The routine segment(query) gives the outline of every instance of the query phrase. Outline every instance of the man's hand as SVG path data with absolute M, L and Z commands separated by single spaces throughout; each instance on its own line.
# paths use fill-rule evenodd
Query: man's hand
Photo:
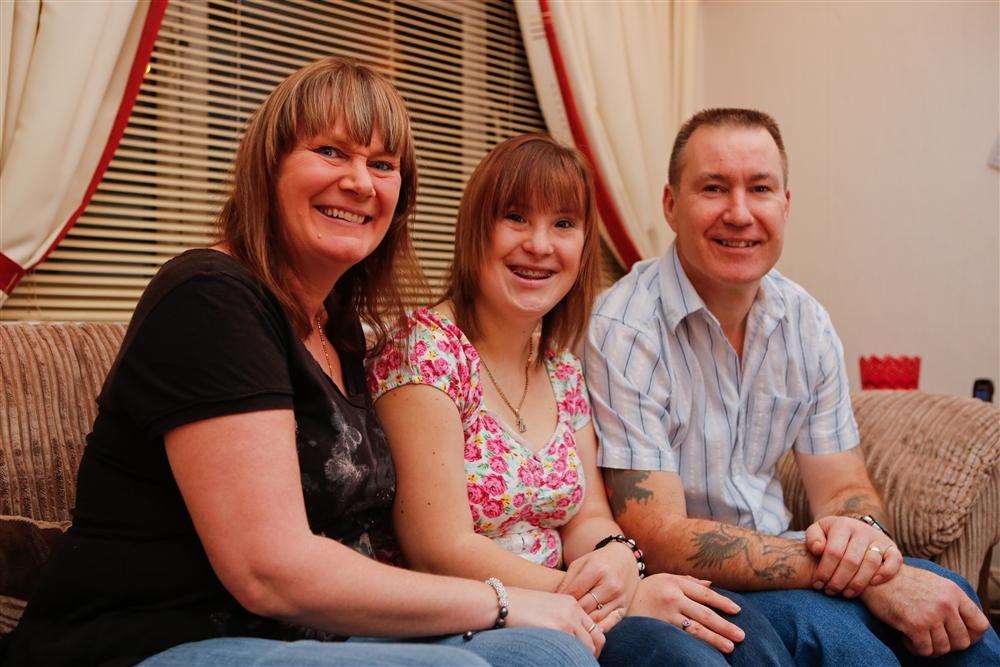
M 904 565 L 897 576 L 883 585 L 869 587 L 861 598 L 873 615 L 905 635 L 905 645 L 910 652 L 922 656 L 939 656 L 952 651 L 964 650 L 980 639 L 989 627 L 989 622 L 975 603 L 953 582 L 928 571 Z
M 870 585 L 877 585 L 891 579 L 898 573 L 903 562 L 902 554 L 892 540 L 881 531 L 857 519 L 843 516 L 824 516 L 807 528 L 805 538 L 807 547 L 812 555 L 820 559 L 813 578 L 813 587 L 818 590 L 823 589 L 831 595 L 843 592 L 844 596 L 850 598 L 860 594 Z

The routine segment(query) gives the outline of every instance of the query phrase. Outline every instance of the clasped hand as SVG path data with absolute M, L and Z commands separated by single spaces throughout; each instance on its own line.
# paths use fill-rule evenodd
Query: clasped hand
M 727 654 L 734 649 L 734 643 L 744 640 L 744 633 L 739 627 L 720 616 L 713 608 L 729 614 L 736 614 L 741 610 L 735 603 L 709 588 L 710 582 L 692 577 L 670 574 L 657 574 L 639 580 L 635 559 L 628 548 L 619 544 L 612 544 L 577 559 L 570 564 L 565 577 L 557 592 L 567 593 L 576 598 L 579 604 L 605 633 L 626 616 L 646 616 L 656 618 L 680 628 Z
M 905 635 L 904 644 L 910 652 L 922 656 L 939 656 L 952 651 L 961 651 L 978 641 L 989 628 L 989 621 L 979 607 L 957 584 L 932 572 L 910 566 L 904 566 L 898 575 L 885 585 L 870 587 L 861 598 L 873 615 Z
M 820 560 L 813 577 L 813 587 L 832 595 L 840 593 L 849 598 L 859 595 L 870 585 L 878 585 L 891 579 L 899 572 L 903 559 L 901 552 L 891 539 L 880 530 L 857 519 L 844 516 L 824 516 L 807 528 L 805 536 L 806 545 L 811 554 Z
M 556 592 L 568 594 L 576 598 L 583 609 L 606 632 L 623 618 L 628 609 L 640 581 L 635 557 L 626 545 L 616 542 L 578 557 L 570 564 L 562 581 Z

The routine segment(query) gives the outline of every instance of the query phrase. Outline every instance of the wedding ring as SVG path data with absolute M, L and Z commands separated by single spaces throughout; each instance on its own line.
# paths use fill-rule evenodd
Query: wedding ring
M 618 616 L 620 621 L 624 619 L 624 612 L 623 608 L 619 607 L 614 610 L 614 614 L 615 612 Z
M 868 547 L 868 551 L 872 551 L 878 554 L 880 558 L 884 559 L 885 555 L 883 549 L 874 544 L 872 544 Z
M 603 609 L 603 604 L 601 602 L 593 592 L 594 591 L 588 591 L 588 594 L 595 600 L 597 607 L 595 608 L 599 609 Z
M 692 623 L 689 618 L 684 618 L 681 623 L 681 627 L 682 629 L 687 630 L 692 624 Z
M 593 624 L 585 631 L 589 634 L 597 627 L 597 623 L 595 622 L 591 623 Z

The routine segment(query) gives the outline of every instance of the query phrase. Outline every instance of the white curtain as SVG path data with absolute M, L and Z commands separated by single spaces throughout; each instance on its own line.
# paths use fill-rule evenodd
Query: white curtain
M 0 306 L 21 277 L 50 251 L 81 204 L 104 153 L 130 77 L 150 3 L 134 0 L 110 0 L 102 2 L 73 2 L 40 0 L 1 0 L 0 53 L 3 57 L 0 73 L 2 151 L 0 161 Z
M 571 141 L 593 160 L 599 181 L 597 197 L 605 199 L 602 211 L 603 233 L 627 268 L 633 261 L 662 254 L 673 237 L 662 216 L 661 199 L 673 137 L 682 122 L 693 112 L 697 0 L 666 0 L 638 2 L 551 0 L 516 0 L 519 19 L 538 98 L 550 132 L 562 141 Z

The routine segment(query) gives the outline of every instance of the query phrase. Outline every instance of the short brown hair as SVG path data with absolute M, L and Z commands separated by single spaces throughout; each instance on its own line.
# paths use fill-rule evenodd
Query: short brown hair
M 472 339 L 480 333 L 473 305 L 478 292 L 479 274 L 497 221 L 512 210 L 563 211 L 574 212 L 583 224 L 584 242 L 579 272 L 571 289 L 543 318 L 539 350 L 561 351 L 575 346 L 585 329 L 599 284 L 599 238 L 592 172 L 582 155 L 574 148 L 561 145 L 546 134 L 526 134 L 501 142 L 480 162 L 467 183 L 460 205 L 456 227 L 454 257 L 445 298 L 452 301 L 460 328 Z
M 334 287 L 336 312 L 330 312 L 331 320 L 343 322 L 365 321 L 374 331 L 374 344 L 368 352 L 376 354 L 388 338 L 387 320 L 400 320 L 404 312 L 400 284 L 422 284 L 410 236 L 409 221 L 415 204 L 417 180 L 413 141 L 407 111 L 400 95 L 386 78 L 364 65 L 342 57 L 326 57 L 296 71 L 279 84 L 250 119 L 236 155 L 232 190 L 217 219 L 221 238 L 236 259 L 243 263 L 280 301 L 299 335 L 305 337 L 312 327 L 311 316 L 294 296 L 293 287 L 297 280 L 279 218 L 275 187 L 279 162 L 300 140 L 328 132 L 341 117 L 351 142 L 367 146 L 377 128 L 387 151 L 400 155 L 401 186 L 399 197 L 386 237 L 371 254 L 347 270 Z M 341 326 L 329 329 L 341 348 L 352 349 L 353 327 Z
M 694 131 L 703 126 L 728 126 L 765 129 L 775 141 L 781 158 L 783 181 L 786 188 L 788 183 L 788 160 L 778 124 L 770 115 L 754 109 L 732 108 L 710 108 L 698 112 L 683 124 L 676 137 L 670 157 L 668 173 L 668 184 L 673 187 L 678 187 L 683 166 L 683 150 Z

